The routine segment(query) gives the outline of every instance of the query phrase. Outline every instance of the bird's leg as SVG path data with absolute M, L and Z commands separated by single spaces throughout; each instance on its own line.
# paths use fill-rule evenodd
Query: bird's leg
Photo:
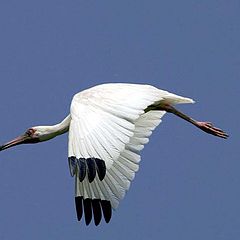
M 203 131 L 209 134 L 211 134 L 218 137 L 225 138 L 225 140 L 228 136 L 229 135 L 222 130 L 213 126 L 211 122 L 205 122 L 197 121 L 193 119 L 185 114 L 181 112 L 172 106 L 172 105 L 164 103 L 162 103 L 153 107 L 156 109 L 150 109 L 153 110 L 162 110 L 167 112 L 172 113 L 177 116 L 189 122 Z

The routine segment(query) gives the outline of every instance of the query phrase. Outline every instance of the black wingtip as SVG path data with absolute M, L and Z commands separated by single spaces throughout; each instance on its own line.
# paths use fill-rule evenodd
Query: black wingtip
M 79 169 L 78 174 L 79 180 L 81 183 L 84 179 L 86 175 L 86 170 L 87 172 L 86 167 L 86 163 L 84 158 L 79 158 L 81 159 L 77 159 L 78 167 L 78 171 Z
M 109 223 L 111 219 L 112 213 L 112 209 L 110 201 L 104 200 L 102 200 L 101 203 L 102 208 L 105 221 L 107 222 L 105 223 Z
M 98 176 L 101 182 L 103 180 L 106 174 L 106 166 L 104 161 L 100 159 L 96 158 L 95 157 L 95 162 L 97 166 L 97 170 Z
M 83 197 L 75 197 L 75 204 L 76 208 L 77 216 L 78 221 L 80 221 L 82 217 L 83 213 L 82 203 L 83 201 Z
M 83 200 L 84 212 L 85 217 L 85 221 L 86 225 L 89 225 L 92 219 L 92 200 L 88 198 L 87 198 Z
M 104 161 L 100 159 L 96 158 L 80 158 L 78 159 L 74 156 L 70 156 L 69 158 L 68 156 L 69 167 L 71 176 L 74 176 L 77 172 L 80 183 L 81 182 L 85 179 L 86 175 L 88 176 L 88 180 L 91 184 L 95 178 L 97 172 L 100 181 L 102 181 L 104 178 L 106 174 L 106 166 Z M 0 149 L 1 151 L 1 147 Z
M 75 197 L 75 201 L 77 216 L 78 221 L 82 220 L 83 212 L 84 210 L 85 222 L 87 226 L 90 224 L 93 216 L 95 225 L 98 226 L 100 223 L 103 215 L 104 218 L 106 223 L 109 223 L 111 219 L 112 213 L 112 209 L 110 201 L 97 199 L 93 199 L 93 200 L 89 198 L 83 199 L 84 198 L 81 196 Z
M 95 159 L 93 158 L 88 158 L 86 159 L 87 167 L 88 179 L 90 183 L 95 179 L 96 173 L 96 168 Z
M 76 174 L 77 166 L 77 161 L 76 157 L 72 156 L 70 157 L 68 157 L 69 167 L 70 173 L 72 177 Z
M 102 216 L 100 202 L 102 200 L 98 199 L 93 199 L 92 202 L 93 211 L 94 217 L 94 221 L 96 226 L 98 226 L 101 220 Z

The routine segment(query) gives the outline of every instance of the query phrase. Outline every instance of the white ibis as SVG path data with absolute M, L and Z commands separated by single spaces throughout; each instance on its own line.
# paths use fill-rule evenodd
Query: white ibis
M 160 123 L 163 116 L 166 112 L 172 113 L 185 120 L 207 133 L 214 135 L 221 138 L 228 138 L 227 134 L 219 128 L 215 128 L 210 122 L 200 122 L 191 118 L 174 108 L 174 104 L 187 103 L 194 103 L 192 99 L 183 97 L 161 90 L 149 85 L 114 83 L 109 83 L 96 86 L 76 94 L 73 98 L 71 105 L 70 113 L 61 123 L 51 126 L 38 126 L 29 128 L 24 134 L 5 144 L 0 147 L 0 151 L 20 144 L 46 141 L 69 131 L 68 156 L 69 166 L 71 175 L 75 177 L 75 197 L 76 209 L 78 221 L 80 221 L 84 213 L 86 225 L 90 223 L 93 217 L 96 226 L 101 222 L 102 215 L 107 223 L 111 220 L 112 209 L 116 209 L 120 201 L 124 196 L 139 167 L 140 153 L 152 132 Z

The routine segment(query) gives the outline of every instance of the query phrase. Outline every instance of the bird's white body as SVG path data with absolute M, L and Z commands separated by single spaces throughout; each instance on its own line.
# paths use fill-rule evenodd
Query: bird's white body
M 172 104 L 183 103 L 193 103 L 192 99 L 183 97 L 161 90 L 149 85 L 127 84 L 104 84 L 82 91 L 74 96 L 71 104 L 69 134 L 69 157 L 74 156 L 78 159 L 83 158 L 85 159 L 94 157 L 104 160 L 106 167 L 106 175 L 102 181 L 96 176 L 91 184 L 86 177 L 81 183 L 76 176 L 76 196 L 83 196 L 83 198 L 98 199 L 110 201 L 113 209 L 116 209 L 120 201 L 124 196 L 139 167 L 140 156 L 140 152 L 148 141 L 149 137 L 154 129 L 158 126 L 165 111 L 150 111 L 146 113 L 144 111 L 147 107 L 154 104 L 158 104 L 162 101 Z

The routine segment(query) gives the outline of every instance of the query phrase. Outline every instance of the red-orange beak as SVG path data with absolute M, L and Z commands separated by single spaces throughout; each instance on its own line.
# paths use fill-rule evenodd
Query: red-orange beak
M 5 144 L 1 146 L 0 147 L 0 151 L 4 150 L 11 147 L 25 143 L 30 143 L 31 141 L 31 137 L 29 135 L 25 134 L 23 135 L 22 135 Z

